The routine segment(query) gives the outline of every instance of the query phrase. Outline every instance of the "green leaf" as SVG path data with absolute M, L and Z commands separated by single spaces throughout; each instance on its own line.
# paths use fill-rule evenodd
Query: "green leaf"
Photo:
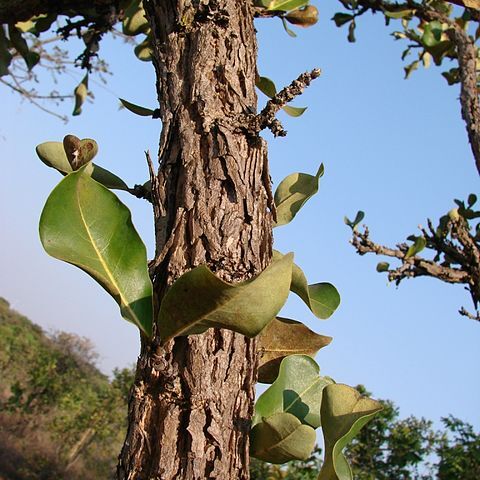
M 390 11 L 384 10 L 384 12 L 383 12 L 386 17 L 394 19 L 411 18 L 414 14 L 417 11 L 413 9 L 407 9 L 405 10 Z
M 69 162 L 62 142 L 57 142 L 49 141 L 41 144 L 36 147 L 36 152 L 41 161 L 48 166 L 57 170 L 63 174 L 67 174 L 72 172 L 72 168 Z
M 3 25 L 0 25 L 0 77 L 9 74 L 8 68 L 10 64 L 12 59 L 12 55 L 10 53 L 8 49 L 8 42 Z
M 426 240 L 424 237 L 420 236 L 419 237 L 415 237 L 414 243 L 409 248 L 406 253 L 405 258 L 409 258 L 414 256 L 418 253 L 419 253 L 425 248 L 426 244 Z
M 348 42 L 353 43 L 356 41 L 355 35 L 356 23 L 354 18 L 349 25 L 347 38 Z
M 88 72 L 77 86 L 74 91 L 75 103 L 74 109 L 72 113 L 73 116 L 77 116 L 81 114 L 83 104 L 88 94 Z
M 292 107 L 287 105 L 282 108 L 288 115 L 294 117 L 298 117 L 302 115 L 307 109 L 309 107 Z
M 48 166 L 57 170 L 63 175 L 66 175 L 72 172 L 73 170 L 69 162 L 62 142 L 44 142 L 36 147 L 36 152 L 41 161 Z M 112 189 L 127 190 L 129 189 L 125 182 L 121 178 L 104 168 L 93 163 L 85 168 L 85 173 L 90 174 L 92 178 L 106 187 Z
M 286 20 L 284 17 L 280 17 L 283 27 L 287 34 L 293 38 L 296 38 L 297 36 L 295 32 L 288 27 Z
M 149 25 L 147 20 L 145 16 L 145 13 L 142 2 L 141 0 L 135 0 L 127 7 L 125 11 L 125 15 L 122 24 L 122 29 L 124 34 L 129 36 L 133 36 L 137 35 L 141 33 L 146 33 L 149 29 Z
M 443 34 L 442 24 L 438 21 L 433 21 L 424 25 L 424 31 L 421 40 L 424 46 L 429 47 L 433 47 L 437 45 L 441 42 L 442 32 Z
M 333 17 L 332 19 L 338 28 L 349 22 L 354 18 L 353 15 L 344 13 L 336 13 Z
M 130 210 L 109 190 L 90 178 L 84 167 L 65 177 L 51 193 L 42 212 L 40 222 L 40 236 L 43 247 L 49 255 L 79 267 L 95 279 L 118 303 L 123 317 L 136 325 L 149 337 L 152 333 L 152 287 L 147 268 L 146 248 L 131 222 Z M 80 294 L 77 301 L 83 301 Z
M 275 226 L 279 226 L 287 224 L 291 222 L 303 205 L 318 191 L 319 180 L 325 171 L 322 163 L 315 176 L 303 173 L 294 173 L 283 179 L 276 189 L 274 197 L 277 219 Z
M 170 288 L 161 303 L 159 315 L 159 328 L 162 340 L 165 342 L 177 336 L 202 333 L 211 327 L 232 329 L 251 338 L 260 333 L 267 324 L 275 318 L 287 299 L 292 273 L 293 254 L 289 254 L 275 261 L 256 277 L 244 282 L 233 284 L 225 282 L 214 275 L 207 266 L 201 265 L 182 275 Z
M 300 322 L 284 318 L 278 317 L 266 326 L 259 336 L 259 350 L 261 354 L 259 361 L 258 381 L 262 383 L 272 383 L 277 378 L 281 361 L 289 355 L 303 354 L 314 357 L 318 350 L 328 345 L 332 341 L 332 337 L 320 335 L 312 331 Z
M 40 58 L 39 54 L 30 50 L 26 41 L 23 37 L 21 31 L 13 25 L 9 25 L 9 34 L 10 40 L 13 46 L 23 58 L 27 66 L 28 70 L 30 70 L 39 62 Z
M 326 319 L 331 316 L 340 304 L 340 296 L 337 290 L 332 284 L 325 282 L 308 285 L 305 275 L 301 269 L 294 262 L 292 270 L 292 277 L 290 289 L 302 299 L 316 317 L 320 319 Z M 274 249 L 273 258 L 277 260 L 282 258 L 283 254 Z
M 304 425 L 294 416 L 288 413 L 279 413 L 263 420 L 253 428 L 250 434 L 251 444 L 250 454 L 254 457 L 267 462 L 279 464 L 292 460 L 304 460 L 308 458 L 313 450 L 315 445 L 316 437 L 315 430 L 308 425 Z
M 154 110 L 134 104 L 128 101 L 121 98 L 119 98 L 120 101 L 125 108 L 130 111 L 140 116 L 151 116 L 154 114 Z
M 260 76 L 256 82 L 256 83 L 257 88 L 263 93 L 270 98 L 273 98 L 276 94 L 277 92 L 275 84 L 272 80 L 267 77 L 266 77 Z
M 308 355 L 291 355 L 284 358 L 280 365 L 278 377 L 273 383 L 258 399 L 255 405 L 255 413 L 252 421 L 252 425 L 260 423 L 264 417 L 269 417 L 274 414 L 283 412 L 292 414 L 304 424 L 307 424 L 314 428 L 318 428 L 321 424 L 320 411 L 323 389 L 333 381 L 319 375 L 319 365 Z
M 364 218 L 365 214 L 362 210 L 358 211 L 354 220 L 352 221 L 347 217 L 345 215 L 344 219 L 344 223 L 348 226 L 353 230 L 356 230 L 356 228 Z
M 272 10 L 283 11 L 288 11 L 293 10 L 306 5 L 309 3 L 309 0 L 272 0 L 268 5 L 267 10 L 274 11 Z
M 149 36 L 147 36 L 144 41 L 139 44 L 134 48 L 134 52 L 138 59 L 142 61 L 150 61 L 152 60 L 152 56 L 151 41 Z
M 100 183 L 106 187 L 106 188 L 113 189 L 128 191 L 129 189 L 128 185 L 119 177 L 108 170 L 98 165 L 93 164 L 93 170 L 91 173 L 91 177 L 96 181 Z
M 468 203 L 468 207 L 471 208 L 477 201 L 477 196 L 474 194 L 470 194 L 467 201 Z
M 380 262 L 377 264 L 376 271 L 380 273 L 382 272 L 386 272 L 388 271 L 390 266 L 388 262 Z
M 374 400 L 361 396 L 357 390 L 346 385 L 338 384 L 331 384 L 324 389 L 321 410 L 322 426 L 325 442 L 325 460 L 317 480 L 352 480 L 353 476 L 349 465 L 342 451 L 366 423 L 372 419 L 374 415 L 382 409 L 381 404 Z
M 318 21 L 319 14 L 318 10 L 315 6 L 309 5 L 296 10 L 292 11 L 285 16 L 285 20 L 292 24 L 296 25 L 303 28 L 309 27 L 315 25 Z

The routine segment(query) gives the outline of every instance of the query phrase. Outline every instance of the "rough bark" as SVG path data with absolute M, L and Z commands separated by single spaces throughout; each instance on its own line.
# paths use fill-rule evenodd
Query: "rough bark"
M 250 278 L 265 268 L 271 259 L 271 217 L 272 201 L 264 141 L 257 134 L 242 126 L 256 108 L 255 82 L 257 49 L 250 1 L 240 0 L 147 0 L 145 5 L 155 39 L 154 58 L 162 123 L 158 174 L 152 176 L 152 198 L 154 205 L 157 245 L 156 257 L 151 266 L 157 308 L 167 286 L 192 267 L 205 263 L 222 278 L 228 281 L 240 281 Z M 158 330 L 152 342 L 143 342 L 129 408 L 129 426 L 126 441 L 119 460 L 118 479 L 220 479 L 225 480 L 248 479 L 248 435 L 253 407 L 256 372 L 256 342 L 238 334 L 224 330 L 210 330 L 204 334 L 178 338 L 161 347 Z

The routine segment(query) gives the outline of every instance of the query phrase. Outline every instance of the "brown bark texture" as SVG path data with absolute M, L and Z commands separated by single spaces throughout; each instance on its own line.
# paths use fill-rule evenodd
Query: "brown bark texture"
M 156 311 L 166 289 L 183 273 L 200 264 L 206 264 L 222 279 L 232 282 L 243 281 L 261 272 L 270 262 L 272 250 L 272 202 L 265 141 L 246 126 L 256 107 L 255 79 L 257 50 L 251 2 L 243 0 L 146 0 L 145 5 L 155 40 L 153 53 L 162 123 L 158 173 L 151 175 L 156 233 L 156 256 L 150 265 L 154 284 Z M 248 479 L 249 455 L 248 435 L 253 407 L 256 376 L 256 341 L 230 331 L 212 329 L 203 334 L 177 338 L 165 345 L 160 344 L 161 324 L 152 341 L 143 341 L 129 407 L 129 425 L 125 444 L 119 459 L 117 478 L 121 480 L 174 479 Z

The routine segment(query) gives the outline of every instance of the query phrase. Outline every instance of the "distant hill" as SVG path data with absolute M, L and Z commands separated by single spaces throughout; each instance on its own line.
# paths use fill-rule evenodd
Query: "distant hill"
M 11 309 L 7 301 L 0 297 L 0 480 L 100 480 L 112 478 L 119 452 L 125 435 L 128 392 L 133 376 L 131 370 L 116 371 L 112 382 L 95 367 L 96 356 L 91 344 L 87 339 L 63 332 L 48 334 L 28 319 Z

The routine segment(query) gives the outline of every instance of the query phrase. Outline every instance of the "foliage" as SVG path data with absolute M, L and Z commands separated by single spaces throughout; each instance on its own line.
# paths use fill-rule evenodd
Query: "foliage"
M 480 464 L 480 433 L 475 433 L 471 425 L 451 416 L 442 419 L 443 431 L 434 431 L 431 421 L 410 416 L 404 419 L 399 419 L 399 410 L 391 400 L 380 400 L 383 408 L 368 425 L 364 427 L 343 451 L 351 466 L 354 480 L 449 480 L 457 478 L 469 480 L 478 479 Z M 251 461 L 251 480 L 317 480 L 318 472 L 322 465 L 322 451 L 318 446 L 311 457 L 303 461 L 291 461 L 281 467 L 256 460 Z M 363 386 L 356 386 L 357 390 L 364 395 L 368 393 Z
M 459 312 L 463 315 L 476 320 L 480 320 L 480 316 L 477 308 L 480 300 L 480 237 L 480 211 L 475 207 L 477 200 L 476 195 L 470 194 L 466 202 L 455 199 L 456 207 L 440 218 L 436 227 L 430 219 L 427 219 L 427 228 L 420 227 L 420 235 L 410 235 L 407 239 L 410 243 L 402 243 L 393 248 L 386 247 L 378 244 L 371 240 L 368 228 L 360 231 L 354 226 L 350 225 L 353 234 L 352 243 L 359 254 L 373 253 L 390 257 L 400 261 L 401 265 L 397 267 L 392 266 L 387 262 L 380 262 L 377 266 L 377 272 L 388 272 L 388 279 L 398 285 L 405 279 L 421 276 L 426 276 L 439 279 L 446 282 L 464 284 L 469 291 L 475 308 L 478 312 L 471 314 L 463 306 Z M 430 254 L 430 258 L 424 254 Z
M 115 467 L 115 459 L 122 442 L 126 424 L 126 400 L 133 376 L 131 370 L 116 371 L 111 382 L 94 366 L 96 355 L 89 340 L 62 332 L 47 336 L 40 328 L 10 309 L 7 302 L 0 298 L 0 477 L 15 480 L 37 480 L 50 478 L 95 480 L 110 477 Z

